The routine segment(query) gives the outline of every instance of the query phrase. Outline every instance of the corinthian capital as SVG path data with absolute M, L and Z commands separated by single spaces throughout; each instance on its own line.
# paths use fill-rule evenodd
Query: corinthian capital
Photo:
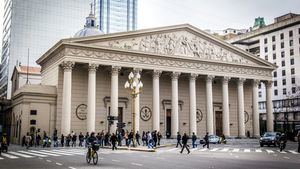
M 154 70 L 153 73 L 153 78 L 159 78 L 162 72 L 161 70 Z
M 121 67 L 119 66 L 112 66 L 111 71 L 112 75 L 118 75 L 120 70 L 121 70 Z
M 224 76 L 222 80 L 223 85 L 224 84 L 228 84 L 228 82 L 229 82 L 231 78 L 226 76 Z
M 195 80 L 198 76 L 198 74 L 192 73 L 191 73 L 189 77 L 190 80 Z
M 206 80 L 206 82 L 212 82 L 215 76 L 211 75 L 207 75 Z
M 173 72 L 171 76 L 172 79 L 178 79 L 181 73 L 179 72 Z
M 246 80 L 245 78 L 239 78 L 238 81 L 238 85 L 241 85 L 239 86 L 243 85 Z
M 94 63 L 90 63 L 89 66 L 89 71 L 96 71 L 99 65 Z
M 61 67 L 65 70 L 72 70 L 73 66 L 74 68 L 75 62 L 71 61 L 64 61 L 61 63 Z
M 255 79 L 253 79 L 253 85 L 257 87 L 259 85 L 260 81 L 261 80 Z
M 271 88 L 273 83 L 273 81 L 264 81 L 265 85 L 267 88 Z

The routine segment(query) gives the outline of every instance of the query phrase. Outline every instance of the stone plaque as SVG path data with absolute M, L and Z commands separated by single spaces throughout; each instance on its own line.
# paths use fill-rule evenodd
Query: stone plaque
M 76 111 L 76 115 L 78 119 L 82 120 L 86 120 L 87 118 L 87 105 L 85 104 L 81 104 L 77 106 Z
M 152 112 L 150 108 L 146 106 L 145 106 L 141 108 L 140 112 L 140 116 L 143 121 L 147 121 L 151 119 L 152 115 Z

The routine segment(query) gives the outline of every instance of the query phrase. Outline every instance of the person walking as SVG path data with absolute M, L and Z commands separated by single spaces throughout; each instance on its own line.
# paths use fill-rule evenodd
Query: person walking
M 40 145 L 41 138 L 40 134 L 37 134 L 36 139 L 36 146 L 39 147 Z
M 147 147 L 147 136 L 145 131 L 143 131 L 142 136 L 142 141 L 144 147 L 146 145 Z
M 72 137 L 72 147 L 76 147 L 77 136 L 75 132 Z
M 208 133 L 209 135 L 208 131 L 204 137 L 205 145 L 204 143 L 203 147 L 203 149 L 206 145 L 209 150 L 209 137 Z
M 112 150 L 117 150 L 116 144 L 117 140 L 117 135 L 116 137 L 115 133 L 112 133 L 111 138 L 110 136 L 110 140 L 112 145 Z
M 84 138 L 85 142 L 85 146 L 87 149 L 89 135 L 89 132 L 86 132 L 86 134 Z
M 298 153 L 300 153 L 300 130 L 299 130 L 297 135 L 298 143 Z
M 196 148 L 197 146 L 196 142 L 197 138 L 197 137 L 193 131 L 192 138 L 192 144 L 193 148 Z
M 84 135 L 82 133 L 81 131 L 78 137 L 79 137 L 79 147 L 83 147 Z
M 157 145 L 157 132 L 156 130 L 153 132 L 153 136 L 152 136 L 154 144 L 153 146 L 156 147 Z
M 159 131 L 157 134 L 157 145 L 160 146 L 160 141 L 162 137 L 161 133 Z
M 128 136 L 129 134 L 127 129 L 124 137 L 125 139 L 125 143 L 127 147 L 129 147 L 128 140 Z
M 182 138 L 182 145 L 183 143 L 182 148 L 180 152 L 181 154 L 183 152 L 184 148 L 186 148 L 188 152 L 189 155 L 190 151 L 187 144 L 189 138 L 185 132 Z
M 27 132 L 25 139 L 26 150 L 27 149 L 30 147 L 31 138 L 32 139 L 29 133 Z
M 152 135 L 150 131 L 148 131 L 147 134 L 147 141 L 148 145 L 147 143 L 148 148 L 153 148 L 153 142 Z
M 140 135 L 138 131 L 137 130 L 136 134 L 135 138 L 136 136 L 136 141 L 137 143 L 135 144 L 140 145 L 140 140 L 139 142 L 140 138 Z
M 179 132 L 177 132 L 177 143 L 176 148 L 177 148 L 179 144 L 181 148 L 182 147 L 181 140 L 181 136 Z
M 58 138 L 57 133 L 54 133 L 53 135 L 54 147 L 58 147 Z
M 65 139 L 63 133 L 61 136 L 61 146 L 64 147 L 64 145 Z

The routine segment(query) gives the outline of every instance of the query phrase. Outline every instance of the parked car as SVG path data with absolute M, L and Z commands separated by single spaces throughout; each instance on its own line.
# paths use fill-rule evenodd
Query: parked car
M 209 143 L 216 144 L 218 143 L 219 145 L 221 138 L 219 136 L 215 135 L 209 135 Z M 204 144 L 205 142 L 203 138 L 201 141 L 200 139 L 200 144 Z
M 264 145 L 268 145 L 268 146 L 272 145 L 276 146 L 279 145 L 278 141 L 279 137 L 280 139 L 281 133 L 277 132 L 265 132 L 260 139 L 260 146 L 263 147 Z

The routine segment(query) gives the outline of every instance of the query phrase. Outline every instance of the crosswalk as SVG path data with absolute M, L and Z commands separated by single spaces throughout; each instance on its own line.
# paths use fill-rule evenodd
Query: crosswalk
M 238 153 L 260 153 L 275 154 L 273 153 L 288 154 L 286 153 L 296 154 L 300 155 L 300 153 L 297 152 L 293 150 L 283 150 L 283 151 L 271 149 L 250 148 L 209 148 L 211 149 L 203 148 L 190 148 L 191 152 L 221 152 Z M 165 153 L 170 152 L 170 153 L 174 152 L 178 153 L 177 152 L 181 150 L 180 148 L 167 148 L 163 149 L 158 149 L 157 152 L 160 153 Z
M 0 160 L 9 159 L 29 158 L 41 157 L 43 158 L 48 157 L 71 156 L 80 155 L 85 155 L 87 150 L 83 149 L 53 149 L 45 150 L 41 149 L 43 150 L 25 150 L 13 151 L 9 151 L 6 153 L 1 153 Z

